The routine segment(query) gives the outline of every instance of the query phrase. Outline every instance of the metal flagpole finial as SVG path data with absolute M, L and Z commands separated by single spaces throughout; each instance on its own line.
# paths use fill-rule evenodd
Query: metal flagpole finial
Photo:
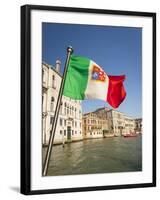
M 67 49 L 67 53 L 68 51 L 71 55 L 73 53 L 73 49 L 72 46 L 68 46 Z

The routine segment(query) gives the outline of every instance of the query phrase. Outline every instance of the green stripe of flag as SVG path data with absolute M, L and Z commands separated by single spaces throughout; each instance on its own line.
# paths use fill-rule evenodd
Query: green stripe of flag
M 84 99 L 85 95 L 85 91 L 87 86 L 88 81 L 88 77 L 89 69 L 90 59 L 78 56 L 71 55 L 69 64 L 66 78 L 65 83 L 63 95 L 74 99 L 78 99 L 80 100 Z

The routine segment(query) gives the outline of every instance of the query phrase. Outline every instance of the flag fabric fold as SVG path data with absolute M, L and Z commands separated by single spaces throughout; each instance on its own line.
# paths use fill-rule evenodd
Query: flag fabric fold
M 100 99 L 105 101 L 109 103 L 113 108 L 117 108 L 122 102 L 125 98 L 126 94 L 123 84 L 123 82 L 125 79 L 125 75 L 117 76 L 113 76 L 107 75 L 103 69 L 93 61 L 87 58 L 73 55 L 71 55 L 70 59 L 66 78 L 64 88 L 63 95 L 77 100 L 90 99 Z
M 124 88 L 123 82 L 125 79 L 125 75 L 119 76 L 112 76 L 108 75 L 109 79 L 109 85 L 108 89 L 107 102 L 114 108 L 116 108 L 122 103 L 126 96 L 126 92 Z

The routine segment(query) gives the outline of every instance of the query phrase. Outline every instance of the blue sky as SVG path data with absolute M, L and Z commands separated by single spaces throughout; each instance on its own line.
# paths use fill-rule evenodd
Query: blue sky
M 127 114 L 134 117 L 142 117 L 142 28 L 137 28 L 110 26 L 87 25 L 69 24 L 43 23 L 42 26 L 42 60 L 54 66 L 57 59 L 60 59 L 62 64 L 61 72 L 63 72 L 64 65 L 66 57 L 66 48 L 71 45 L 73 47 L 75 55 L 83 56 L 91 59 L 101 66 L 107 74 L 112 75 L 117 75 L 126 74 L 126 79 L 124 84 L 127 94 L 126 98 L 117 110 L 118 110 Z M 99 100 L 95 100 L 83 100 L 82 105 L 83 113 L 93 111 L 97 108 L 106 106 L 107 107 L 111 107 L 106 102 Z

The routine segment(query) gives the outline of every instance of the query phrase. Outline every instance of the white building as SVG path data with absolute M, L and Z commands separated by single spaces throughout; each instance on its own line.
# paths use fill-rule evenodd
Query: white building
M 128 116 L 125 114 L 114 109 L 110 109 L 105 107 L 104 108 L 100 108 L 98 109 L 94 112 L 97 116 L 107 120 L 108 126 L 108 130 L 106 132 L 106 136 L 109 135 L 119 136 L 135 132 L 135 119 L 132 117 Z
M 123 113 L 113 109 L 111 109 L 107 111 L 107 117 L 110 122 L 110 131 L 114 133 L 115 136 L 125 135 L 131 133 L 133 133 L 135 130 L 135 122 L 134 118 L 130 117 Z
M 57 101 L 62 77 L 60 73 L 60 61 L 56 61 L 56 68 L 54 68 L 50 65 L 49 65 L 44 62 L 42 64 L 42 118 L 43 140 L 43 144 L 47 144 L 50 136 L 51 128 L 54 118 L 55 110 Z M 54 144 L 65 142 L 69 142 L 74 141 L 81 140 L 83 139 L 82 134 L 82 116 L 81 101 L 76 100 L 72 100 L 68 97 L 62 96 L 61 108 L 60 109 L 59 116 L 57 124 L 56 132 L 54 140 Z
M 137 133 L 142 133 L 142 118 L 136 118 L 135 121 L 135 127 L 136 125 L 135 129 Z

